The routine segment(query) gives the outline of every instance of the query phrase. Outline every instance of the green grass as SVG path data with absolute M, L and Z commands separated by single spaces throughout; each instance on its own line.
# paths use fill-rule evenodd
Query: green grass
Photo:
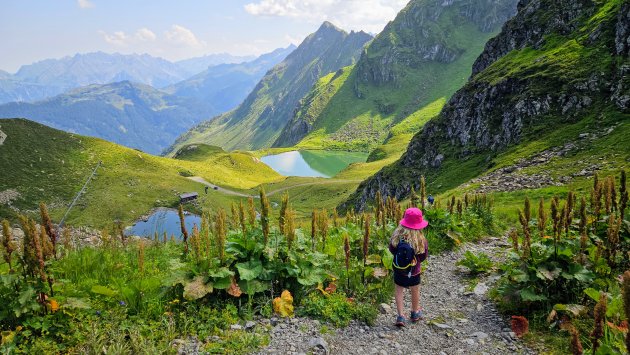
M 317 147 L 325 149 L 371 151 L 386 143 L 394 136 L 417 133 L 426 122 L 437 115 L 449 97 L 466 82 L 471 73 L 472 63 L 482 51 L 486 41 L 497 33 L 483 33 L 471 22 L 459 23 L 456 28 L 452 28 L 456 14 L 446 11 L 435 24 L 428 21 L 423 26 L 429 29 L 433 36 L 449 32 L 449 39 L 442 39 L 449 47 L 463 49 L 462 54 L 453 62 L 448 64 L 414 59 L 414 64 L 393 63 L 393 70 L 396 74 L 396 82 L 381 84 L 366 82 L 360 77 L 367 66 L 380 62 L 383 56 L 390 55 L 391 48 L 396 47 L 395 58 L 403 61 L 407 58 L 414 58 L 412 45 L 416 40 L 413 34 L 393 26 L 378 36 L 366 51 L 366 56 L 357 65 L 343 69 L 342 73 L 324 77 L 304 99 L 305 103 L 298 112 L 297 117 L 313 124 L 312 131 L 296 146 L 306 149 Z
M 99 228 L 110 226 L 115 219 L 128 223 L 156 207 L 177 206 L 179 193 L 197 191 L 201 196 L 201 205 L 207 208 L 227 207 L 236 199 L 212 190 L 207 196 L 203 194 L 204 186 L 181 176 L 190 174 L 200 176 L 213 183 L 227 188 L 242 189 L 252 188 L 264 182 L 281 181 L 282 177 L 247 153 L 221 153 L 211 149 L 203 154 L 197 154 L 192 161 L 163 158 L 120 146 L 99 139 L 69 134 L 23 119 L 2 120 L 0 124 L 9 137 L 0 148 L 0 165 L 13 168 L 4 170 L 0 177 L 1 190 L 16 189 L 22 196 L 12 205 L 23 211 L 36 211 L 38 203 L 42 201 L 47 203 L 56 222 L 61 218 L 69 202 L 79 190 L 98 161 L 104 162 L 95 177 L 70 214 L 67 223 L 71 225 L 87 225 Z M 2 204 L 0 211 L 2 216 L 15 216 L 15 211 Z

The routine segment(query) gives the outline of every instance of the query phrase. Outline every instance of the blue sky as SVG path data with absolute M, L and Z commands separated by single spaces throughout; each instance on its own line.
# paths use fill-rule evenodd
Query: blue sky
M 298 44 L 310 33 L 316 30 L 323 21 L 327 20 L 346 30 L 363 30 L 373 33 L 379 32 L 409 0 L 0 0 L 0 69 L 13 73 L 22 65 L 49 58 L 59 58 L 67 55 L 97 51 L 128 53 L 146 53 L 172 60 L 178 60 L 213 53 L 226 52 L 239 55 L 261 54 L 279 47 L 286 47 L 291 43 Z

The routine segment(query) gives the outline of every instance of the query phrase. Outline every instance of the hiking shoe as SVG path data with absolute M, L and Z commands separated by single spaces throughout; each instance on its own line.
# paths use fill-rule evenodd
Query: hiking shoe
M 406 323 L 406 321 L 405 317 L 399 315 L 396 319 L 395 325 L 399 327 L 404 327 Z
M 411 312 L 411 316 L 410 317 L 411 321 L 415 323 L 416 322 L 423 319 L 424 317 L 423 310 L 419 310 L 418 312 Z

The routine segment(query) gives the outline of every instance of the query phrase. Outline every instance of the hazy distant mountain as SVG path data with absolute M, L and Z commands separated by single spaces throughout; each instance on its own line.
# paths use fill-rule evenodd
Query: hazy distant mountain
M 61 87 L 65 90 L 93 84 L 103 84 L 127 80 L 153 86 L 159 88 L 170 85 L 187 78 L 188 74 L 184 69 L 177 65 L 164 59 L 153 57 L 147 54 L 139 54 L 124 55 L 116 53 L 112 54 L 101 52 L 78 54 L 58 59 L 48 59 L 28 65 L 22 66 L 14 76 L 15 79 L 27 82 Z
M 1 70 L 0 71 L 0 79 L 6 79 L 11 78 L 11 74 L 5 71 Z
M 256 59 L 256 56 L 251 55 L 249 56 L 236 56 L 226 53 L 221 53 L 217 54 L 211 54 L 200 57 L 193 58 L 177 61 L 174 63 L 185 70 L 191 75 L 197 74 L 209 68 L 207 67 L 223 64 L 230 64 L 248 62 Z
M 158 154 L 173 142 L 177 136 L 204 119 L 210 117 L 218 112 L 205 103 L 198 102 L 193 99 L 173 96 L 146 85 L 125 81 L 111 84 L 86 86 L 55 97 L 34 103 L 11 103 L 0 106 L 0 118 L 24 117 L 63 130 L 97 137 L 154 154 Z
M 252 61 L 236 64 L 224 64 L 213 66 L 190 78 L 165 89 L 168 93 L 179 96 L 194 98 L 210 104 L 216 109 L 221 112 L 229 111 L 241 103 L 254 88 L 258 82 L 266 73 L 270 69 L 285 59 L 296 47 L 292 45 L 286 48 L 277 49 L 271 53 L 265 54 Z

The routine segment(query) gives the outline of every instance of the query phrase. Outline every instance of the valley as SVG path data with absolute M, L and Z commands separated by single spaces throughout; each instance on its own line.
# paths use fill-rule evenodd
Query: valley
M 410 0 L 377 34 L 344 30 L 327 20 L 301 42 L 256 57 L 219 54 L 171 62 L 149 56 L 92 54 L 34 63 L 15 74 L 0 72 L 0 100 L 5 89 L 22 98 L 17 76 L 30 77 L 28 84 L 74 87 L 34 102 L 10 102 L 0 106 L 0 255 L 0 350 L 11 353 L 406 353 L 421 348 L 434 353 L 625 354 L 630 348 L 630 224 L 628 220 L 630 148 L 630 0 Z M 397 310 L 392 274 L 412 268 L 399 265 L 398 247 L 389 244 L 409 208 L 419 208 L 429 224 L 420 233 L 430 253 L 420 269 L 421 313 Z M 301 16 L 252 2 L 239 10 L 253 16 Z M 124 61 L 134 74 L 122 81 L 120 65 Z M 96 173 L 83 193 L 77 194 L 96 166 Z M 59 222 L 76 196 L 76 204 L 60 227 Z

